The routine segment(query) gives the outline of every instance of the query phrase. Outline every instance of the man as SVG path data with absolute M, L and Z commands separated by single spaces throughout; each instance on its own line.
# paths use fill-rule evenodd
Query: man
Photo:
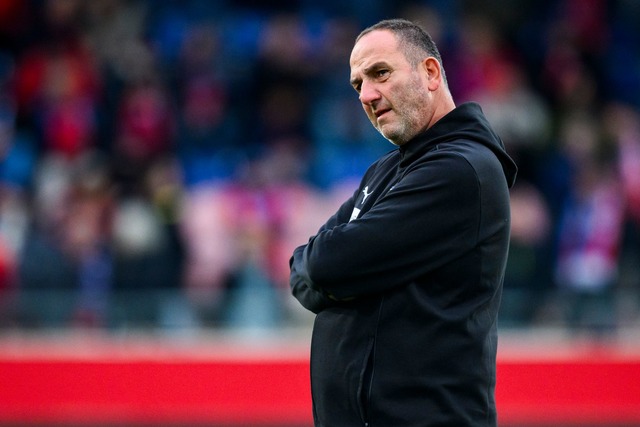
M 369 119 L 381 134 L 398 147 L 374 163 L 366 172 L 359 187 L 306 245 L 296 248 L 290 262 L 292 293 L 304 307 L 316 313 L 311 348 L 311 380 L 315 426 L 329 427 L 352 426 L 390 427 L 429 426 L 496 426 L 496 414 L 494 398 L 497 333 L 496 322 L 508 249 L 510 218 L 508 187 L 514 183 L 516 167 L 476 103 L 455 106 L 448 88 L 439 53 L 429 35 L 413 23 L 402 20 L 384 20 L 359 34 L 350 58 L 351 82 Z

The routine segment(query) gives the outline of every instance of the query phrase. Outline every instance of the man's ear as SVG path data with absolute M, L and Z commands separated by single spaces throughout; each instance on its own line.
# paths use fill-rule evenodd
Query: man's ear
M 423 70 L 424 70 L 428 85 L 428 89 L 432 91 L 437 89 L 442 83 L 442 77 L 441 68 L 440 64 L 436 58 L 432 57 L 428 57 L 422 61 L 422 66 Z

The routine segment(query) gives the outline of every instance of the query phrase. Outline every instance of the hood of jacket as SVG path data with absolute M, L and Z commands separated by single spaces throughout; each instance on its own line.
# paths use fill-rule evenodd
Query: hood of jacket
M 512 187 L 515 181 L 518 169 L 515 163 L 507 153 L 503 142 L 490 125 L 478 103 L 469 102 L 460 105 L 443 117 L 430 128 L 398 148 L 402 157 L 401 166 L 410 163 L 413 159 L 441 143 L 462 139 L 474 141 L 486 146 L 493 152 L 500 161 L 508 186 Z

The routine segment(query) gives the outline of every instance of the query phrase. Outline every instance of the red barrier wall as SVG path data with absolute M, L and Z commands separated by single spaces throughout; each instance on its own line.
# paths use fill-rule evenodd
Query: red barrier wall
M 308 376 L 308 352 L 305 345 L 261 348 L 247 348 L 229 343 L 183 348 L 142 341 L 126 346 L 110 343 L 76 345 L 53 340 L 38 340 L 17 344 L 0 341 L 0 424 L 93 425 L 103 424 L 172 425 L 311 426 L 311 410 Z M 606 425 L 640 426 L 640 356 L 600 348 L 596 351 L 578 351 L 559 353 L 544 351 L 537 354 L 502 351 L 498 365 L 498 384 L 496 393 L 501 425 L 587 426 Z

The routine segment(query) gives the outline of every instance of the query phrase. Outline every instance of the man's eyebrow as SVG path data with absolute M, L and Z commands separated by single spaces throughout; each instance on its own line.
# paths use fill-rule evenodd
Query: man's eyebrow
M 388 66 L 386 62 L 387 61 L 377 61 L 364 69 L 363 72 L 365 75 L 368 74 L 374 70 Z
M 378 61 L 374 63 L 363 69 L 362 73 L 363 75 L 367 75 L 371 73 L 373 71 L 381 68 L 388 67 L 388 65 L 386 61 Z M 363 80 L 358 77 L 354 77 L 350 79 L 351 86 L 355 86 Z

